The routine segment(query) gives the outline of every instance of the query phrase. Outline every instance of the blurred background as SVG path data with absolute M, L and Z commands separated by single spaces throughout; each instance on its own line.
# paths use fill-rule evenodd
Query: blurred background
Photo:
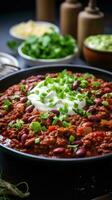
M 35 4 L 36 0 L 27 0 L 29 1 L 21 0 L 17 1 L 13 0 L 0 0 L 0 13 L 5 13 L 9 12 L 9 13 L 17 11 L 32 10 L 35 14 Z M 112 0 L 97 0 L 98 4 L 98 5 L 101 9 L 103 12 L 107 13 L 111 13 L 112 11 Z M 64 1 L 65 0 L 55 0 L 56 2 L 56 11 L 58 14 L 59 10 L 60 3 Z M 87 4 L 88 0 L 80 0 L 80 1 L 83 5 L 84 7 Z
M 0 39 L 1 37 L 0 46 L 0 51 L 10 53 L 10 51 L 7 46 L 6 43 L 11 39 L 12 39 L 9 33 L 9 31 L 10 27 L 16 24 L 21 22 L 30 20 L 30 19 L 34 20 L 38 20 L 37 17 L 36 12 L 37 14 L 36 7 L 36 2 L 39 0 L 27 0 L 29 1 L 21 0 L 18 1 L 14 0 L 0 0 Z M 105 16 L 104 19 L 104 32 L 108 34 L 112 33 L 112 0 L 97 0 L 97 2 L 98 6 Z M 54 23 L 59 26 L 60 26 L 60 4 L 65 1 L 63 0 L 55 0 L 55 19 Z M 83 6 L 83 9 L 86 5 L 87 6 L 89 0 L 79 0 L 79 2 L 81 2 Z

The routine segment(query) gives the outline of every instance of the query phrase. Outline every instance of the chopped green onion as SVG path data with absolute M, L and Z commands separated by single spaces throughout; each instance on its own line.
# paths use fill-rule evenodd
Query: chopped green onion
M 10 122 L 9 125 L 10 127 L 18 129 L 21 129 L 24 123 L 24 121 L 20 119 L 17 119 L 15 123 Z
M 43 131 L 47 131 L 47 128 L 44 126 L 42 126 L 41 129 Z
M 10 99 L 15 100 L 17 100 L 21 97 L 17 94 L 14 95 L 10 97 L 12 98 Z
M 110 104 L 106 101 L 102 101 L 102 104 L 106 107 L 110 106 L 108 105 Z
M 51 102 L 49 105 L 50 108 L 53 108 L 56 104 L 56 102 Z
M 43 104 L 45 100 L 45 98 L 47 95 L 48 94 L 44 92 L 40 94 L 40 100 Z
M 79 145 L 69 145 L 66 147 L 71 148 L 75 150 L 77 150 L 78 146 Z
M 81 116 L 86 117 L 90 115 L 91 113 L 88 112 L 83 109 L 77 109 L 79 108 L 75 109 L 76 108 L 73 109 L 74 111 L 75 112 Z
M 36 133 L 39 133 L 37 132 L 41 131 L 41 124 L 38 122 L 32 122 L 30 125 L 30 129 Z
M 68 113 L 68 105 L 69 104 L 65 103 L 63 108 L 60 108 L 59 110 L 62 115 L 63 113 L 63 115 Z
M 5 99 L 3 103 L 3 107 L 7 112 L 9 110 L 12 104 L 10 100 L 9 99 Z
M 61 121 L 66 120 L 67 114 L 61 114 L 60 112 L 59 120 Z
M 53 119 L 52 125 L 58 124 L 56 123 L 59 121 L 59 117 L 55 116 Z
M 93 84 L 93 87 L 98 87 L 102 84 L 99 82 L 93 82 L 92 86 Z
M 86 99 L 86 103 L 89 107 L 89 105 L 93 105 L 94 104 L 94 100 L 91 98 L 87 97 Z
M 75 136 L 71 135 L 70 134 L 69 141 L 71 145 L 73 143 L 75 139 Z
M 35 144 L 39 144 L 40 142 L 40 138 L 36 138 L 35 140 Z
M 20 83 L 20 89 L 22 92 L 26 92 L 26 86 L 24 84 Z
M 112 97 L 112 92 L 108 93 L 107 93 L 103 95 L 103 97 L 110 98 Z
M 26 106 L 30 106 L 31 105 L 31 101 L 29 100 L 28 101 L 27 99 Z
M 73 105 L 76 110 L 78 108 L 78 104 L 77 103 L 73 103 L 75 104 Z
M 45 81 L 44 82 L 44 86 L 48 86 L 46 85 L 51 84 L 53 83 L 53 79 L 50 77 L 46 77 Z
M 86 80 L 82 80 L 80 84 L 80 87 L 85 88 L 88 86 L 88 81 Z
M 65 95 L 63 91 L 57 94 L 57 95 L 60 99 L 64 99 L 65 97 Z
M 89 73 L 86 73 L 82 76 L 86 79 L 87 78 L 95 78 L 95 76 L 94 75 Z
M 62 125 L 65 127 L 69 127 L 70 125 L 70 123 L 65 121 L 62 121 Z
M 41 113 L 40 116 L 41 119 L 47 119 L 49 115 L 48 113 Z

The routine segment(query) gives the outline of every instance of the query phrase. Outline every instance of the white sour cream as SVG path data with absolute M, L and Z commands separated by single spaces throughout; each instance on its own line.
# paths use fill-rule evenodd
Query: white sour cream
M 43 112 L 47 112 L 55 109 L 58 110 L 61 108 L 63 108 L 65 104 L 67 105 L 68 109 L 68 115 L 72 115 L 76 113 L 74 112 L 73 108 L 74 104 L 77 104 L 77 108 L 80 109 L 84 108 L 86 104 L 86 100 L 85 99 L 81 100 L 83 99 L 80 100 L 79 95 L 81 93 L 76 94 L 75 98 L 74 100 L 70 100 L 71 95 L 66 92 L 64 92 L 64 90 L 68 87 L 66 83 L 62 86 L 58 83 L 55 82 L 47 84 L 47 86 L 43 85 L 44 81 L 40 81 L 30 92 L 32 93 L 28 96 L 28 98 L 35 107 L 36 108 L 40 111 Z M 64 98 L 59 98 L 56 92 L 57 91 L 50 89 L 54 86 L 58 88 L 63 87 L 62 89 L 65 96 Z M 46 94 L 44 100 L 44 102 L 42 102 L 41 97 L 44 92 Z

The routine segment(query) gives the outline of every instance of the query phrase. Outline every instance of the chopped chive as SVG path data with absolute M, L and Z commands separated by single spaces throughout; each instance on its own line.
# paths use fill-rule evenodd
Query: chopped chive
M 28 101 L 27 99 L 26 106 L 30 106 L 31 105 L 31 101 L 29 100 Z
M 35 140 L 35 144 L 39 144 L 40 142 L 40 138 L 36 138 Z
M 48 113 L 41 113 L 40 116 L 41 119 L 47 119 L 49 115 Z
M 40 94 L 40 100 L 43 104 L 45 100 L 45 98 L 47 95 L 48 94 L 44 92 Z
M 69 145 L 66 147 L 71 148 L 75 150 L 77 150 L 78 146 L 79 145 Z
M 26 86 L 24 84 L 20 83 L 20 89 L 22 92 L 26 92 Z
M 38 122 L 32 122 L 30 125 L 30 129 L 36 133 L 39 133 L 37 132 L 41 131 L 41 124 Z
M 9 123 L 9 127 L 19 129 L 21 129 L 24 123 L 24 121 L 20 119 L 17 119 L 15 123 L 11 122 Z
M 108 105 L 110 104 L 106 101 L 102 101 L 102 104 L 106 107 L 110 106 Z
M 92 86 L 93 84 L 93 87 L 98 87 L 102 84 L 99 82 L 93 82 Z
M 63 121 L 62 124 L 64 127 L 69 127 L 70 125 L 70 123 L 65 121 Z
M 80 84 L 80 87 L 85 88 L 88 86 L 88 81 L 86 80 L 82 80 Z
M 75 109 L 76 108 L 73 109 L 74 111 L 75 112 L 81 116 L 82 116 L 86 117 L 90 115 L 91 113 L 88 112 L 83 109 L 77 109 L 79 108 Z
M 3 102 L 3 107 L 7 112 L 9 110 L 12 104 L 10 100 L 9 99 L 5 99 Z
M 76 103 L 75 102 L 73 106 L 76 110 L 78 108 L 78 104 Z
M 17 100 L 21 97 L 17 94 L 13 95 L 11 97 L 12 100 Z
M 43 131 L 47 131 L 47 128 L 44 126 L 42 126 L 41 129 Z
M 55 116 L 53 119 L 52 125 L 56 125 L 59 120 L 59 117 Z
M 75 136 L 71 135 L 70 134 L 69 141 L 71 145 L 73 143 L 75 139 Z
M 108 93 L 107 93 L 103 95 L 103 97 L 110 98 L 112 97 L 112 92 Z

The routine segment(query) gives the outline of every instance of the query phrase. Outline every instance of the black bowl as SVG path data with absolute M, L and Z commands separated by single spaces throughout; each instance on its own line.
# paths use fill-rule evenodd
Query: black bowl
M 84 66 L 80 66 L 68 64 L 63 64 L 59 65 L 47 65 L 38 67 L 28 68 L 30 69 L 20 71 L 6 77 L 1 80 L 0 81 L 0 91 L 2 91 L 14 84 L 19 82 L 19 81 L 28 77 L 29 76 L 37 74 L 44 74 L 50 72 L 58 72 L 64 69 L 68 69 L 74 72 L 83 72 L 81 73 L 88 72 L 94 74 L 95 76 L 103 79 L 107 81 L 111 81 L 112 79 L 112 73 L 104 70 L 91 67 Z M 16 150 L 12 149 L 1 144 L 0 143 L 0 147 L 1 151 L 11 155 L 17 158 L 22 158 L 28 160 L 36 161 L 38 164 L 38 160 L 40 164 L 40 162 L 48 162 L 66 164 L 64 163 L 68 164 L 72 163 L 77 164 L 86 163 L 96 161 L 96 162 L 101 161 L 103 161 L 107 159 L 112 159 L 112 154 L 108 154 L 99 156 L 83 158 L 60 158 L 50 158 L 39 156 L 34 155 L 20 152 Z

